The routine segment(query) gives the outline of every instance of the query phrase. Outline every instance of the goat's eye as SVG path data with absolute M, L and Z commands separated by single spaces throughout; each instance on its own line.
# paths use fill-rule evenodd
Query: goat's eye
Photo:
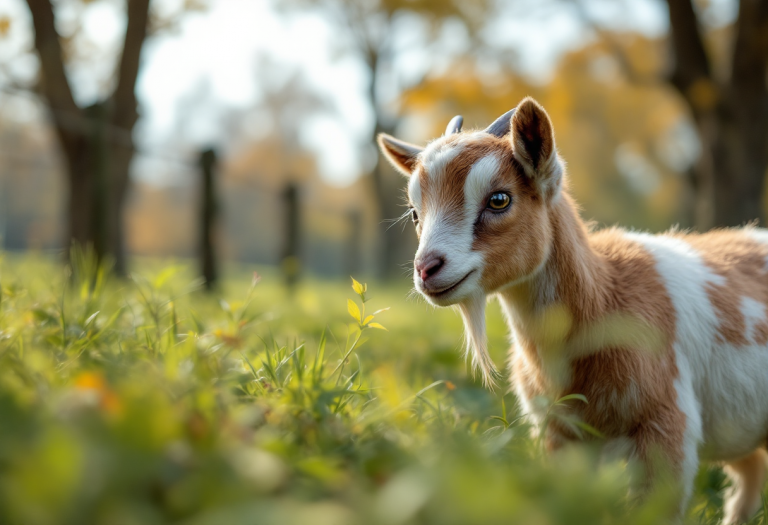
M 495 211 L 500 211 L 506 209 L 511 203 L 511 197 L 508 193 L 500 192 L 492 194 L 488 202 L 488 208 Z
M 412 220 L 415 225 L 418 225 L 419 221 L 418 215 L 415 209 L 411 209 L 411 214 Z

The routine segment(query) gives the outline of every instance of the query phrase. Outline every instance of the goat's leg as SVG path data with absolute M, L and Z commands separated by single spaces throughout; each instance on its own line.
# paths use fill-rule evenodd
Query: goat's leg
M 724 507 L 724 524 L 731 525 L 745 522 L 759 510 L 761 503 L 761 495 L 766 477 L 766 452 L 762 449 L 758 449 L 747 456 L 738 460 L 726 463 L 724 470 L 732 481 L 732 486 L 729 490 Z

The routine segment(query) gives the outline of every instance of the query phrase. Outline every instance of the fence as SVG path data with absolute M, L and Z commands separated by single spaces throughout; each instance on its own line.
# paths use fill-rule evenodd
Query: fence
M 365 194 L 360 188 L 337 190 L 351 194 L 349 199 L 360 207 L 328 205 L 320 197 L 329 191 L 317 178 L 303 183 L 290 182 L 288 177 L 278 180 L 264 180 L 257 171 L 245 181 L 233 181 L 225 169 L 221 169 L 215 182 L 218 186 L 220 208 L 218 253 L 226 259 L 265 264 L 278 264 L 287 256 L 298 258 L 303 269 L 326 275 L 341 275 L 370 269 L 374 263 L 372 253 L 377 227 L 371 213 L 366 213 Z M 25 134 L 31 128 L 37 133 L 50 128 L 50 123 L 41 121 L 33 124 L 0 127 L 0 249 L 59 249 L 64 243 L 65 180 L 54 140 L 30 140 Z M 189 257 L 198 252 L 200 168 L 196 152 L 153 151 L 138 147 L 132 168 L 133 188 L 128 198 L 126 213 L 127 241 L 129 254 Z M 52 117 L 76 130 L 88 129 L 88 123 L 69 115 L 56 114 Z M 123 131 L 104 126 L 105 140 L 130 141 Z M 285 190 L 292 186 L 294 212 L 286 214 Z M 13 91 L 12 95 L 26 97 L 41 111 L 48 109 L 33 95 Z M 291 215 L 301 218 L 290 225 Z

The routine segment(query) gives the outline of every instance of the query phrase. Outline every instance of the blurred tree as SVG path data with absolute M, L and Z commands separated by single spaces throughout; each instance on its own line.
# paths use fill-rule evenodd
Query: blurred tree
M 69 187 L 68 226 L 67 238 L 84 245 L 93 245 L 100 257 L 107 255 L 114 257 L 117 272 L 125 272 L 124 238 L 122 223 L 122 214 L 128 182 L 128 171 L 133 152 L 132 130 L 138 116 L 134 89 L 139 68 L 140 53 L 147 33 L 150 0 L 133 0 L 127 3 L 127 24 L 122 55 L 118 65 L 116 86 L 110 97 L 86 110 L 76 104 L 65 70 L 65 56 L 56 26 L 53 6 L 50 0 L 27 0 L 32 15 L 35 32 L 35 46 L 40 59 L 40 87 L 50 107 L 56 132 L 65 157 Z
M 768 89 L 766 83 L 768 68 L 768 2 L 761 0 L 740 0 L 739 14 L 735 24 L 736 33 L 730 60 L 730 74 L 725 78 L 718 78 L 706 48 L 691 0 L 668 0 L 671 32 L 670 41 L 674 64 L 668 79 L 687 103 L 698 128 L 702 147 L 702 156 L 696 168 L 696 186 L 701 197 L 697 212 L 697 221 L 701 227 L 738 225 L 759 218 L 764 219 L 763 201 L 768 154 Z
M 493 3 L 488 0 L 466 2 L 459 0 L 294 0 L 280 3 L 281 7 L 316 7 L 340 33 L 340 39 L 347 42 L 349 51 L 355 54 L 369 71 L 370 79 L 367 95 L 368 101 L 373 111 L 374 123 L 370 137 L 370 143 L 375 149 L 375 138 L 381 132 L 393 133 L 399 119 L 388 103 L 397 98 L 397 93 L 385 95 L 384 83 L 390 88 L 398 83 L 393 79 L 394 70 L 393 65 L 400 51 L 397 46 L 398 22 L 402 21 L 402 15 L 413 15 L 430 26 L 429 35 L 424 35 L 433 42 L 439 41 L 439 30 L 447 20 L 463 25 L 470 39 L 477 36 L 477 31 L 488 17 Z M 371 174 L 372 189 L 378 210 L 380 227 L 379 272 L 381 277 L 390 278 L 400 273 L 399 265 L 406 258 L 402 231 L 397 228 L 388 228 L 388 222 L 403 213 L 401 193 L 403 185 L 401 177 L 394 172 L 387 163 L 378 156 Z
M 57 28 L 54 5 L 59 5 L 48 0 L 26 0 L 32 16 L 35 34 L 34 44 L 40 60 L 39 89 L 46 99 L 65 160 L 68 188 L 67 240 L 94 246 L 99 257 L 111 256 L 114 260 L 116 272 L 124 273 L 126 269 L 123 214 L 129 181 L 129 168 L 134 152 L 132 131 L 138 117 L 135 87 L 139 69 L 142 46 L 149 32 L 161 28 L 171 27 L 180 12 L 201 6 L 194 2 L 184 2 L 178 13 L 150 18 L 150 0 L 131 0 L 126 3 L 126 29 L 121 52 L 115 72 L 114 88 L 108 96 L 87 108 L 80 107 L 76 102 L 66 71 L 66 62 L 72 56 L 67 47 L 72 38 L 63 38 Z
M 739 0 L 737 18 L 726 34 L 714 30 L 704 31 L 698 14 L 708 8 L 707 2 L 695 2 L 691 0 L 667 0 L 670 26 L 668 41 L 671 63 L 665 72 L 649 76 L 634 72 L 632 61 L 622 57 L 624 51 L 615 34 L 598 27 L 589 18 L 584 16 L 613 47 L 629 78 L 643 82 L 664 82 L 674 87 L 686 104 L 698 132 L 702 153 L 692 172 L 691 181 L 696 194 L 695 223 L 699 229 L 721 226 L 736 226 L 759 218 L 765 220 L 763 205 L 766 173 L 768 166 L 768 87 L 765 80 L 768 69 L 768 2 L 757 0 Z M 583 16 L 587 12 L 581 0 L 576 0 Z

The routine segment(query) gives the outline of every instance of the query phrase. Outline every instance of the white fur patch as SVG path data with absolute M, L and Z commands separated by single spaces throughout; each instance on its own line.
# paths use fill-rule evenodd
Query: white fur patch
M 463 144 L 459 143 L 453 144 L 447 144 L 443 141 L 439 140 L 428 145 L 421 154 L 422 162 L 426 169 L 429 178 L 434 181 L 438 181 L 444 175 L 447 165 L 463 151 Z
M 440 138 L 427 145 L 425 149 L 420 153 L 421 160 L 426 169 L 431 180 L 437 181 L 445 174 L 445 170 L 448 164 L 458 156 L 468 145 L 487 140 L 488 135 L 482 131 L 470 133 L 463 133 L 460 137 L 449 142 L 447 137 Z
M 472 166 L 466 178 L 464 187 L 465 207 L 466 214 L 474 216 L 485 206 L 485 198 L 492 189 L 491 182 L 498 173 L 500 166 L 500 160 L 496 155 L 490 154 L 476 161 Z
M 485 313 L 486 297 L 481 289 L 459 304 L 459 308 L 463 318 L 465 326 L 466 346 L 465 357 L 472 353 L 472 370 L 480 370 L 484 385 L 492 389 L 496 386 L 497 380 L 500 376 L 488 352 L 487 343 Z
M 699 459 L 699 446 L 703 440 L 701 408 L 694 391 L 694 381 L 688 359 L 676 350 L 676 362 L 678 370 L 678 378 L 673 382 L 677 395 L 677 404 L 680 410 L 686 415 L 686 426 L 683 436 L 683 456 L 681 482 L 682 494 L 680 505 L 680 513 L 684 512 L 693 491 L 694 480 L 698 471 Z
M 421 211 L 422 203 L 421 186 L 420 182 L 421 168 L 418 168 L 412 175 L 409 180 L 408 187 L 408 194 L 410 202 L 417 211 Z
M 743 230 L 746 235 L 751 238 L 755 241 L 764 245 L 768 245 L 768 229 L 748 227 Z
M 768 230 L 761 228 L 754 228 L 750 227 L 743 230 L 746 235 L 754 241 L 764 245 L 768 245 Z M 764 262 L 763 270 L 768 272 L 768 257 Z
M 766 309 L 763 304 L 749 297 L 742 297 L 741 300 L 740 311 L 744 317 L 746 326 L 745 331 L 745 336 L 747 340 L 754 344 L 756 334 L 755 333 L 756 326 L 764 321 L 766 317 Z

